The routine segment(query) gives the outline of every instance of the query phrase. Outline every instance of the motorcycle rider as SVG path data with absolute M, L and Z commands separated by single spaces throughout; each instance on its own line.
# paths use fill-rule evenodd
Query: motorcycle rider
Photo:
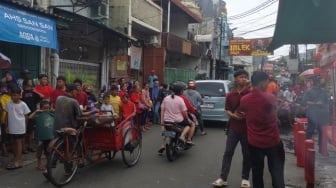
M 204 126 L 203 121 L 201 117 L 201 109 L 200 105 L 203 104 L 203 100 L 200 93 L 196 90 L 196 84 L 194 80 L 189 80 L 187 86 L 187 88 L 183 93 L 188 99 L 192 104 L 196 110 L 196 113 L 195 113 L 198 123 L 199 127 L 201 131 L 201 135 L 205 135 L 207 134 L 204 130 Z
M 178 94 L 182 93 L 185 87 L 181 84 L 173 84 L 172 89 L 173 93 L 164 98 L 164 99 L 161 105 L 161 125 L 164 125 L 165 122 L 173 122 L 180 126 L 184 127 L 183 128 L 182 132 L 179 139 L 185 142 L 186 141 L 186 137 L 189 136 L 190 128 L 191 128 L 191 124 L 188 120 L 187 109 L 186 105 L 183 100 Z

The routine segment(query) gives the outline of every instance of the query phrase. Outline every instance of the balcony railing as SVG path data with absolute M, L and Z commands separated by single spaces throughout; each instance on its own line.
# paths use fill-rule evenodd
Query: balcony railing
M 166 48 L 166 49 L 170 51 L 179 53 L 195 57 L 201 57 L 201 50 L 200 46 L 196 43 L 194 43 L 185 39 L 181 38 L 170 33 L 162 33 L 162 35 L 161 46 Z

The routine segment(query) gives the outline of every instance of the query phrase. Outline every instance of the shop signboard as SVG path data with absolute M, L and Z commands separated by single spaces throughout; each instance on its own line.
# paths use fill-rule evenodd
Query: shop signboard
M 271 55 L 271 52 L 269 52 L 268 53 L 267 48 L 270 43 L 272 39 L 273 38 L 260 38 L 256 39 L 230 39 L 229 44 L 229 55 L 232 56 L 266 56 Z
M 57 34 L 55 21 L 51 19 L 42 16 L 26 11 L 4 4 L 0 4 L 0 40 L 3 41 L 24 44 L 33 45 L 50 48 L 58 50 Z

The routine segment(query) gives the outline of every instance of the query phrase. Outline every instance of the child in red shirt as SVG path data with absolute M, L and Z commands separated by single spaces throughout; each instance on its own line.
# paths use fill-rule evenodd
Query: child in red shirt
M 121 116 L 124 120 L 125 119 L 130 116 L 134 116 L 136 113 L 136 107 L 134 103 L 128 99 L 128 94 L 125 93 L 122 97 L 121 109 L 121 113 L 120 118 Z

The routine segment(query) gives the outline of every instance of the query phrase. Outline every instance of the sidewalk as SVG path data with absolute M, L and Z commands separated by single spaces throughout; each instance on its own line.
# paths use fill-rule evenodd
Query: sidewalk
M 336 148 L 332 146 L 329 143 L 328 147 L 329 155 L 328 157 L 324 156 L 323 156 L 318 152 L 316 152 L 315 159 L 315 188 L 332 188 L 336 187 Z M 290 170 L 291 167 L 288 165 L 292 165 L 296 166 L 296 157 L 294 154 L 294 147 L 293 143 L 294 137 L 292 131 L 289 131 L 291 132 L 281 134 L 281 138 L 282 138 L 284 143 L 286 155 L 286 171 Z M 317 134 L 314 138 L 315 146 L 315 148 L 318 148 L 318 144 L 317 146 L 318 141 Z M 303 180 L 304 178 L 304 168 L 300 167 L 296 168 L 301 168 L 302 174 Z M 306 185 L 306 183 L 303 184 Z

